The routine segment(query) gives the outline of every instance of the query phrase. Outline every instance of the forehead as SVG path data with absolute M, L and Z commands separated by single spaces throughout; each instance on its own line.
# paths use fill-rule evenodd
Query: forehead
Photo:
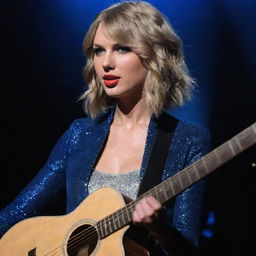
M 107 45 L 116 44 L 117 42 L 111 38 L 111 37 L 107 32 L 103 25 L 101 24 L 100 24 L 97 29 L 96 32 L 93 42 L 94 44 L 103 45 Z

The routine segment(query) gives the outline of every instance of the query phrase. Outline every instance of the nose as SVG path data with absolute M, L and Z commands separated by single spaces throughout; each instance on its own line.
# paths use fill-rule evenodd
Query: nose
M 114 57 L 113 57 L 112 53 L 106 53 L 104 56 L 103 62 L 102 63 L 103 69 L 107 72 L 114 69 L 115 67 Z

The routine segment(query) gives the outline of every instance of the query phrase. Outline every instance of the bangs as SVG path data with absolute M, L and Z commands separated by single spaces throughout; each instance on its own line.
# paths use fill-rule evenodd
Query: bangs
M 121 13 L 119 13 L 113 10 L 113 12 L 111 13 L 107 13 L 109 14 L 102 17 L 101 23 L 107 33 L 108 37 L 109 36 L 118 43 L 127 45 L 131 47 L 137 47 L 138 41 L 142 41 L 138 37 L 138 33 L 135 32 L 139 29 L 137 27 L 129 16 L 125 14 Z M 135 46 L 135 42 L 137 43 Z

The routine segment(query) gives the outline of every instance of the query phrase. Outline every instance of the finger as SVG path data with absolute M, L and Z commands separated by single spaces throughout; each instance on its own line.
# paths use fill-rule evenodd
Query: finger
M 146 198 L 147 203 L 149 206 L 151 208 L 155 211 L 159 211 L 162 207 L 162 206 L 159 201 L 155 198 L 151 196 Z
M 149 204 L 147 199 L 145 198 L 141 200 L 141 206 L 145 216 L 150 216 L 154 215 L 155 211 L 153 207 L 152 209 L 152 206 Z
M 136 210 L 134 210 L 132 214 L 132 218 L 134 223 L 139 223 L 140 221 L 140 219 Z
M 142 199 L 136 204 L 134 212 L 135 212 L 135 217 L 134 221 L 137 222 L 142 222 L 151 223 L 153 220 L 154 217 L 155 219 L 158 215 L 157 210 L 158 212 L 161 208 L 161 204 L 153 197 L 147 197 Z
M 141 204 L 137 204 L 135 209 L 133 213 L 133 222 L 137 224 L 141 223 L 145 223 L 146 221 L 146 224 L 148 220 L 146 220 L 147 216 L 146 218 L 143 208 Z
M 152 217 L 154 216 L 154 212 L 153 210 L 148 204 L 145 199 L 142 199 L 142 200 L 138 202 L 135 208 L 134 214 L 135 218 L 134 221 L 140 223 L 151 223 L 153 221 Z
M 136 213 L 137 221 L 139 222 L 143 221 L 142 220 L 145 216 L 145 215 L 142 204 L 140 203 L 142 202 L 138 202 L 135 207 L 135 208 L 134 212 Z

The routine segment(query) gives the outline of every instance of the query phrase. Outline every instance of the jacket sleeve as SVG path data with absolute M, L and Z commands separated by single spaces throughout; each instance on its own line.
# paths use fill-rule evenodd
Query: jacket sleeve
M 203 179 L 190 187 L 177 196 L 175 202 L 173 212 L 172 225 L 189 241 L 195 246 L 199 246 L 199 233 L 200 229 L 201 215 L 203 204 L 203 198 L 207 180 Z M 186 157 L 184 167 L 188 166 L 195 162 L 208 153 L 211 147 L 211 137 L 207 129 L 200 128 L 195 130 L 194 135 L 192 135 L 188 144 L 187 156 Z
M 49 205 L 54 205 L 55 201 L 57 197 L 65 188 L 65 168 L 68 155 L 69 144 L 72 131 L 72 124 L 69 129 L 64 133 L 55 146 L 52 151 L 49 158 L 44 166 L 38 173 L 35 177 L 10 204 L 0 211 L 0 237 L 10 228 L 15 224 L 23 219 L 28 218 L 34 216 L 45 215 L 45 209 L 49 208 Z
M 183 256 L 191 256 L 197 254 L 197 248 L 199 244 L 201 215 L 203 204 L 203 197 L 206 185 L 206 180 L 201 180 L 185 190 L 177 196 L 174 200 L 171 208 L 167 207 L 167 212 L 170 224 L 170 236 L 174 238 L 174 242 L 171 242 L 167 249 L 161 248 L 161 252 L 155 255 L 163 255 L 170 256 L 174 255 Z M 206 129 L 191 125 L 185 125 L 182 130 L 176 138 L 177 144 L 173 145 L 177 150 L 179 157 L 176 157 L 183 160 L 178 160 L 181 168 L 188 166 L 202 157 L 211 149 L 211 137 L 209 131 Z M 174 157 L 175 159 L 176 153 Z M 170 241 L 172 241 L 171 237 Z

